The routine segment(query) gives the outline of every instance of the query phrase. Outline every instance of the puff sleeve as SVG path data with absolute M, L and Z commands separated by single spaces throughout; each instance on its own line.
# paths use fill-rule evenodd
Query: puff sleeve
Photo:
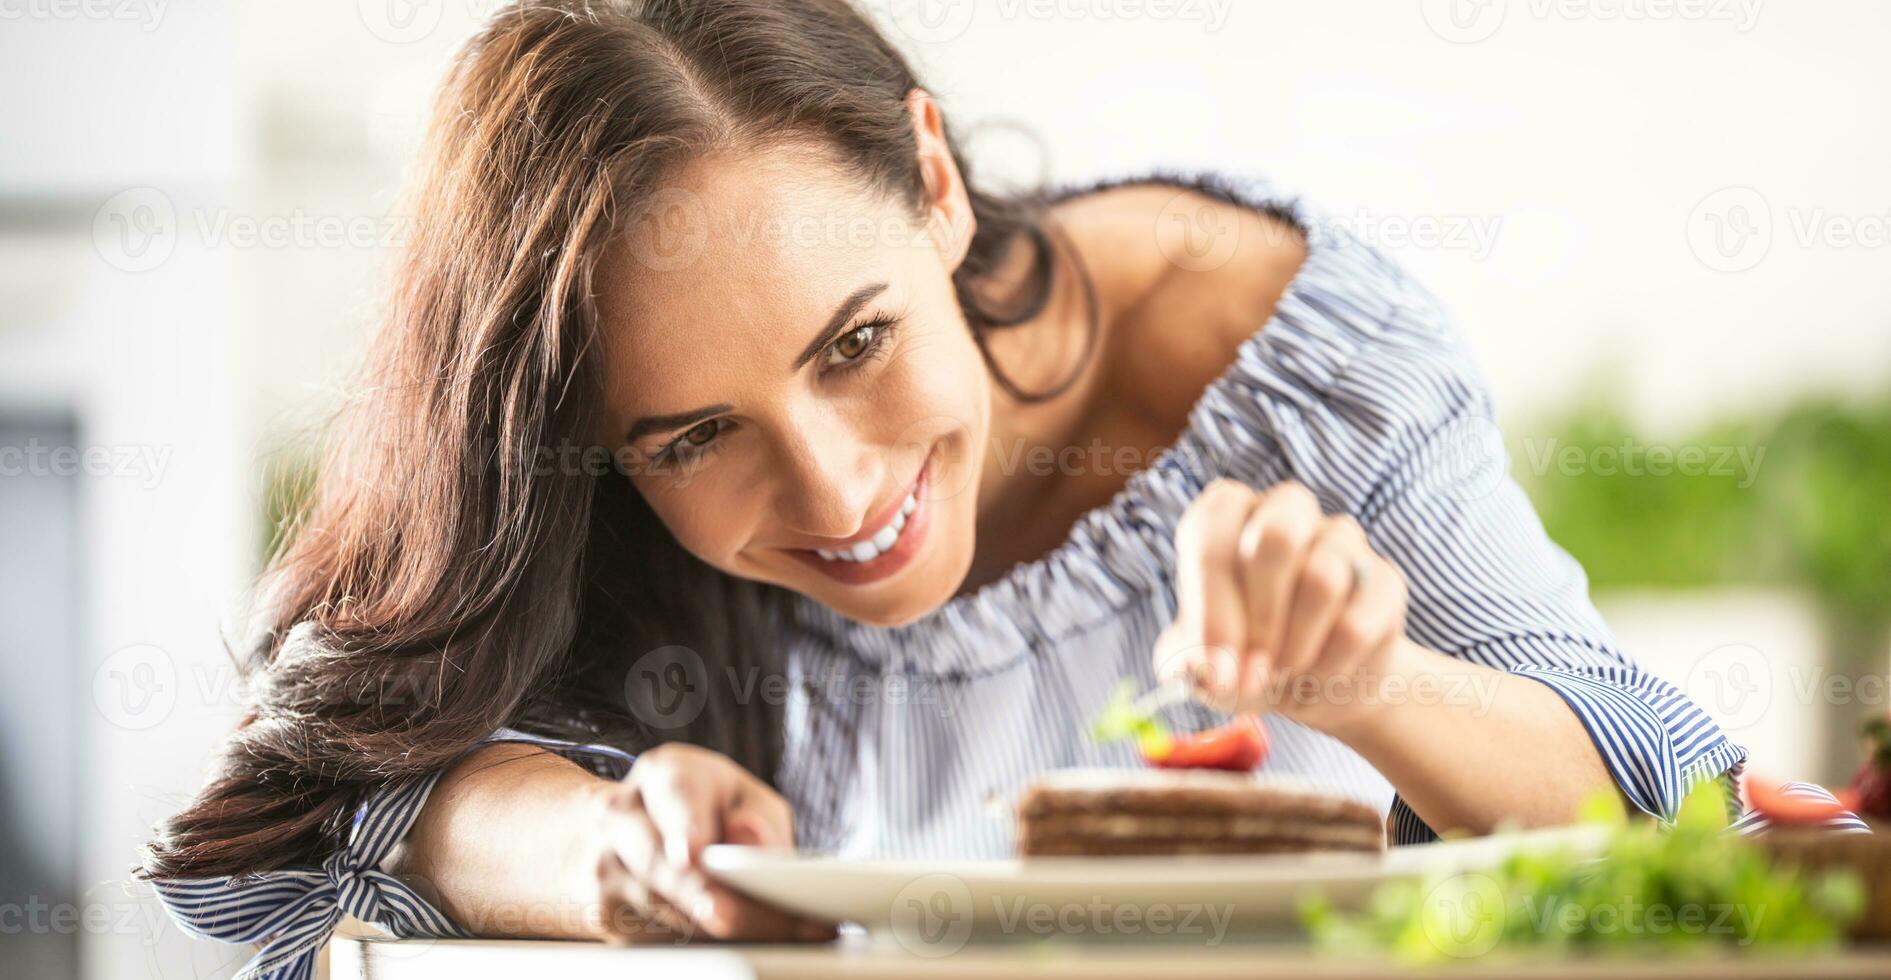
M 358 805 L 346 844 L 324 858 L 320 864 L 249 875 L 197 880 L 160 880 L 153 883 L 160 900 L 179 927 L 192 936 L 232 943 L 262 943 L 262 949 L 235 975 L 238 980 L 305 980 L 313 975 L 317 955 L 346 914 L 402 938 L 469 938 L 468 934 L 445 917 L 416 892 L 379 867 L 411 827 L 445 769 L 379 786 Z M 580 763 L 599 775 L 616 778 L 627 772 L 633 757 L 612 747 L 571 743 L 503 729 L 468 751 L 498 743 L 538 744 Z

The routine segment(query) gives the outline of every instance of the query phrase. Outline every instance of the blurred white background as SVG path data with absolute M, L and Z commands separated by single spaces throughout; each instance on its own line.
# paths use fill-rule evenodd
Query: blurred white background
M 403 224 L 390 210 L 440 70 L 492 0 L 334 0 L 324 3 L 0 0 L 0 398 L 0 860 L 13 919 L 0 919 L 0 975 L 115 978 L 227 976 L 247 952 L 186 941 L 124 877 L 149 825 L 181 803 L 201 778 L 206 751 L 239 708 L 222 641 L 260 554 L 262 463 L 331 410 L 361 350 Z M 1298 4 L 1226 0 L 864 1 L 909 50 L 986 174 L 1014 185 L 1166 167 L 1258 172 L 1306 195 L 1400 257 L 1458 313 L 1511 420 L 1561 404 L 1602 368 L 1616 370 L 1618 401 L 1657 433 L 1811 391 L 1875 392 L 1891 381 L 1891 6 L 1874 0 L 1446 0 L 1343 0 Z M 1630 648 L 1679 682 L 1706 652 L 1737 641 L 1816 660 L 1796 598 L 1767 594 L 1739 603 L 1761 611 L 1760 626 L 1730 629 L 1713 603 L 1676 612 L 1623 597 L 1617 621 Z M 1814 705 L 1782 695 L 1735 733 L 1774 769 L 1810 769 Z M 30 902 L 77 909 L 71 928 L 32 910 Z

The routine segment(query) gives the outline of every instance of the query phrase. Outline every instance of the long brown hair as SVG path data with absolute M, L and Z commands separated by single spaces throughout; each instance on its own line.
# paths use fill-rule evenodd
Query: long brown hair
M 501 725 L 639 750 L 660 739 L 690 740 L 726 753 L 767 779 L 781 754 L 779 709 L 715 698 L 684 731 L 652 732 L 625 703 L 628 665 L 645 650 L 682 643 L 715 667 L 768 667 L 781 593 L 720 574 L 682 550 L 623 475 L 558 464 L 543 451 L 579 440 L 601 399 L 592 280 L 599 251 L 680 164 L 710 150 L 790 138 L 818 140 L 862 179 L 919 209 L 923 188 L 905 96 L 920 86 L 906 60 L 845 0 L 530 0 L 500 9 L 460 51 L 437 97 L 407 208 L 414 220 L 360 393 L 339 415 L 311 496 L 258 585 L 262 626 L 240 652 L 252 702 L 244 724 L 224 743 L 215 776 L 187 808 L 158 827 L 140 872 L 147 877 L 186 878 L 253 872 L 306 862 L 336 844 L 364 790 L 378 782 L 436 770 Z M 992 196 L 970 188 L 977 228 L 954 288 L 982 349 L 986 330 L 1029 321 L 1044 308 L 1056 266 L 1041 195 Z M 1033 272 L 1024 290 L 999 309 L 973 287 L 1017 241 L 1032 248 Z M 969 187 L 973 176 L 948 130 L 948 143 Z

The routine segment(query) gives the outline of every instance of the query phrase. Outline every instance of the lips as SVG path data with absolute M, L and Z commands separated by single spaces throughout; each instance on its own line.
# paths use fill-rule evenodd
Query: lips
M 815 549 L 799 548 L 789 550 L 795 557 L 833 579 L 849 585 L 867 584 L 893 575 L 910 563 L 922 547 L 930 524 L 931 508 L 924 493 L 929 472 L 929 462 L 920 472 L 904 496 L 886 508 L 859 535 L 836 541 L 832 547 Z
M 892 549 L 903 531 L 909 517 L 917 506 L 917 495 L 910 489 L 891 519 L 877 531 L 847 547 L 832 549 L 814 549 L 821 558 L 831 561 L 867 562 Z

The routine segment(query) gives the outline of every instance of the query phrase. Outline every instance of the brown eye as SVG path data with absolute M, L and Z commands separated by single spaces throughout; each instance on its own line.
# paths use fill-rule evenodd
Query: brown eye
M 863 326 L 844 335 L 836 341 L 833 350 L 847 360 L 854 360 L 869 349 L 873 335 L 872 328 Z
M 700 423 L 686 431 L 682 437 L 683 441 L 693 446 L 701 446 L 712 440 L 719 430 L 717 420 L 711 420 Z
M 897 326 L 897 321 L 889 317 L 877 317 L 852 329 L 833 340 L 825 350 L 824 361 L 825 367 L 839 370 L 852 370 L 866 365 L 888 342 Z

